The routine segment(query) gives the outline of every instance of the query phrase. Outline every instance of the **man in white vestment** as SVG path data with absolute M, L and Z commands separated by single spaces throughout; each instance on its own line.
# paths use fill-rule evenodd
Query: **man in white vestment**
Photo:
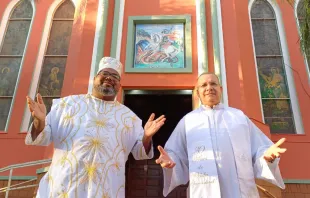
M 131 151 L 135 159 L 149 159 L 153 157 L 153 150 L 151 141 L 153 136 L 165 122 L 165 118 L 163 115 L 156 119 L 153 113 L 143 129 L 141 120 L 128 108 L 115 100 L 117 94 L 120 87 L 122 64 L 116 59 L 109 57 L 105 57 L 100 61 L 98 73 L 94 78 L 92 94 L 75 95 L 53 100 L 53 104 L 50 111 L 46 117 L 46 108 L 40 94 L 37 95 L 37 102 L 27 97 L 28 106 L 34 120 L 24 142 L 28 145 L 35 145 L 46 146 L 53 142 L 54 144 L 54 152 L 51 164 L 48 171 L 40 182 L 37 197 L 44 198 L 52 197 L 63 198 L 125 198 L 125 164 Z
M 285 188 L 278 165 L 280 154 L 284 153 L 286 149 L 278 147 L 286 140 L 283 138 L 274 145 L 250 120 L 242 111 L 234 108 L 228 107 L 220 103 L 222 88 L 216 75 L 212 73 L 205 73 L 199 76 L 196 88 L 198 96 L 202 104 L 199 108 L 185 115 L 178 124 L 165 145 L 165 149 L 158 145 L 161 156 L 155 162 L 163 167 L 164 179 L 164 186 L 163 193 L 165 197 L 176 187 L 180 185 L 189 183 L 189 197 L 194 198 L 258 198 L 259 196 L 255 182 L 255 178 L 264 179 L 282 188 Z

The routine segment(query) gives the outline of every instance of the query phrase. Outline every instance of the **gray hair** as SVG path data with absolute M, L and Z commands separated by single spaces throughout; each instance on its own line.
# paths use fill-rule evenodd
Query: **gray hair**
M 201 76 L 206 75 L 212 75 L 216 76 L 217 80 L 218 79 L 219 85 L 221 85 L 221 82 L 219 77 L 217 76 L 219 75 L 217 75 L 213 72 L 204 72 L 198 76 L 197 81 L 198 81 Z

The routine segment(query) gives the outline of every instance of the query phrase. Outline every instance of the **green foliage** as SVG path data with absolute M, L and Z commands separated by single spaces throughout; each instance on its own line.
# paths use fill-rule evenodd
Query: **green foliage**
M 300 38 L 300 45 L 302 50 L 307 57 L 309 57 L 310 55 L 310 0 L 303 0 L 304 2 L 303 1 L 304 6 L 300 6 L 299 9 L 300 9 L 299 12 L 301 13 L 302 19 L 301 19 L 299 24 Z

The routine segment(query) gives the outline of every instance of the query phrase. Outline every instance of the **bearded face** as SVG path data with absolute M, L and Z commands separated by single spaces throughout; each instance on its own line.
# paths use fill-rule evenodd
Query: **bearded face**
M 94 79 L 94 85 L 93 87 L 94 91 L 103 96 L 116 96 L 120 87 L 120 77 L 118 73 L 113 69 L 108 68 L 101 70 Z

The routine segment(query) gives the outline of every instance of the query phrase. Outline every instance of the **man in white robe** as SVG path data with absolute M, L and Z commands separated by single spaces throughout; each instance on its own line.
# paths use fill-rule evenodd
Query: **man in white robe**
M 155 114 L 151 115 L 143 130 L 142 122 L 130 109 L 116 101 L 115 98 L 120 87 L 120 80 L 122 65 L 117 59 L 106 57 L 100 61 L 98 73 L 94 78 L 92 94 L 74 95 L 54 100 L 50 112 L 46 117 L 46 109 L 42 97 L 38 93 L 36 102 L 29 97 L 27 97 L 28 106 L 32 114 L 34 121 L 26 137 L 25 143 L 28 145 L 35 145 L 46 146 L 53 142 L 54 144 L 54 152 L 51 164 L 47 173 L 40 182 L 37 197 L 44 198 L 52 197 L 63 198 L 125 198 L 125 164 L 131 151 L 135 159 L 149 159 L 153 157 L 153 150 L 151 141 L 152 137 L 164 123 L 166 117 L 162 116 L 154 120 Z
M 255 178 L 264 179 L 284 189 L 284 184 L 278 166 L 280 154 L 285 152 L 286 149 L 278 147 L 286 140 L 283 138 L 274 145 L 250 120 L 242 111 L 234 108 L 228 107 L 220 103 L 222 88 L 216 75 L 212 73 L 204 73 L 198 78 L 197 87 L 197 92 L 202 104 L 199 108 L 185 115 L 178 124 L 167 142 L 164 150 L 160 145 L 158 148 L 161 154 L 155 162 L 163 167 L 164 177 L 164 186 L 163 193 L 165 197 L 176 187 L 189 182 L 189 193 L 191 198 L 258 198 L 259 196 L 255 182 Z

